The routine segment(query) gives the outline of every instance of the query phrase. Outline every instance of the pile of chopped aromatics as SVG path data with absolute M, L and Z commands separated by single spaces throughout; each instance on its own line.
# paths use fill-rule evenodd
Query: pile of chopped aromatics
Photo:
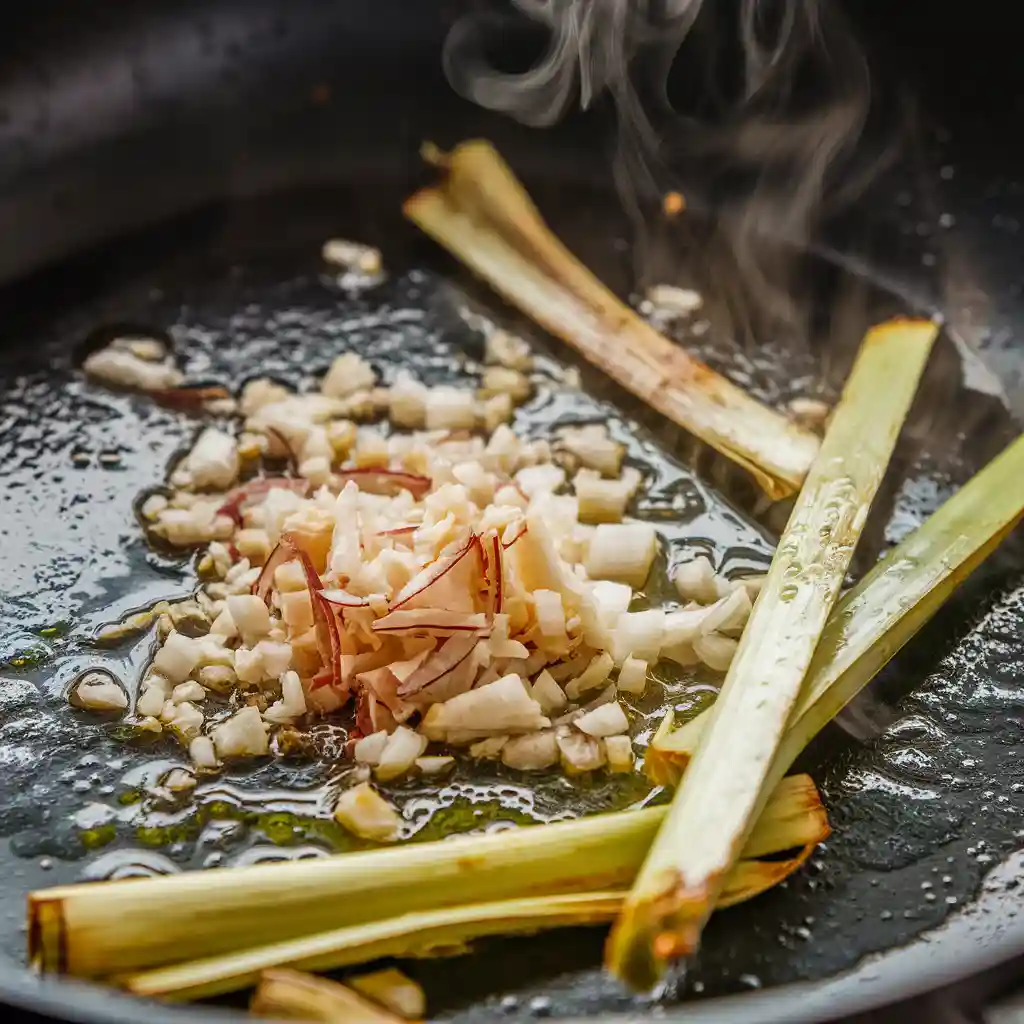
M 178 736 L 199 769 L 214 769 L 227 759 L 286 751 L 301 719 L 354 705 L 356 727 L 348 751 L 383 781 L 414 771 L 431 775 L 452 767 L 451 747 L 522 770 L 629 771 L 634 767 L 629 715 L 619 694 L 642 695 L 658 658 L 727 669 L 760 581 L 728 582 L 702 557 L 679 566 L 674 577 L 685 607 L 629 611 L 632 600 L 649 575 L 660 542 L 652 525 L 625 517 L 642 478 L 601 424 L 563 428 L 548 440 L 524 440 L 507 425 L 515 403 L 531 394 L 531 357 L 522 340 L 494 332 L 480 390 L 424 386 L 405 373 L 383 388 L 368 363 L 351 353 L 337 357 L 316 393 L 296 394 L 265 378 L 247 384 L 236 404 L 240 430 L 206 427 L 170 474 L 168 490 L 145 499 L 140 511 L 153 537 L 173 546 L 205 545 L 198 593 L 159 616 L 160 646 L 143 680 L 133 718 L 140 728 Z M 264 463 L 277 459 L 290 465 L 287 475 L 264 475 Z M 385 414 L 391 429 L 355 423 Z M 356 803 L 371 797 L 357 788 L 345 796 Z M 78 693 L 76 703 L 89 707 L 90 693 Z

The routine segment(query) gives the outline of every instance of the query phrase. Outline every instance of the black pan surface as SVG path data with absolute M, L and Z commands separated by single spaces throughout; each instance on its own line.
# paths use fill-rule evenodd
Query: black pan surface
M 191 374 L 237 384 L 265 365 L 294 380 L 322 368 L 340 348 L 354 343 L 384 358 L 398 346 L 429 363 L 438 338 L 473 353 L 474 334 L 455 317 L 449 281 L 492 317 L 510 315 L 398 220 L 397 207 L 413 176 L 414 127 L 405 122 L 390 140 L 390 180 L 346 174 L 350 187 L 222 206 L 93 252 L 4 295 L 5 323 L 0 544 L 12 563 L 1 589 L 0 824 L 8 880 L 0 904 L 0 983 L 6 998 L 84 1019 L 133 1019 L 133 1008 L 115 999 L 47 985 L 40 991 L 21 974 L 23 896 L 30 888 L 140 864 L 159 871 L 256 844 L 295 854 L 318 837 L 284 835 L 292 820 L 233 822 L 203 849 L 203 831 L 169 815 L 143 834 L 126 808 L 155 762 L 176 756 L 172 747 L 128 750 L 110 725 L 99 725 L 65 706 L 61 688 L 95 653 L 87 642 L 92 628 L 130 608 L 188 589 L 189 567 L 143 548 L 131 505 L 140 490 L 160 483 L 167 460 L 196 427 L 188 418 L 82 384 L 73 367 L 101 328 L 127 323 L 166 330 Z M 1019 846 L 1024 787 L 1020 756 L 1024 710 L 1020 553 L 1010 544 L 986 566 L 886 673 L 853 724 L 872 737 L 864 744 L 832 729 L 806 759 L 823 787 L 836 833 L 808 869 L 781 890 L 716 918 L 700 963 L 657 1008 L 666 1013 L 682 998 L 692 1020 L 816 1020 L 855 1009 L 1024 951 L 1024 926 L 1016 920 L 1013 864 L 984 877 Z M 467 1019 L 653 1011 L 648 1004 L 627 999 L 596 971 L 601 936 L 582 932 L 491 946 L 476 960 L 414 966 L 438 1012 Z M 945 337 L 896 463 L 898 479 L 871 526 L 862 565 L 916 524 L 964 477 L 1018 430 L 998 398 L 965 389 L 957 344 Z M 753 359 L 713 329 L 699 344 L 705 355 L 776 403 L 808 386 L 835 387 L 851 340 L 872 319 L 914 306 L 912 297 L 851 279 L 822 258 L 807 263 L 819 307 L 831 308 L 838 289 L 858 299 L 827 356 L 776 340 Z M 614 242 L 628 227 L 608 220 L 614 201 L 600 192 L 566 194 L 571 162 L 559 163 L 555 148 L 521 166 L 555 228 L 622 293 L 631 289 L 633 266 Z M 317 262 L 318 246 L 333 233 L 381 243 L 393 276 L 381 290 L 356 299 L 341 294 Z M 299 772 L 284 780 L 273 767 L 238 785 L 312 784 Z M 753 560 L 764 553 L 763 533 L 735 518 Z M 741 507 L 748 497 L 729 480 L 712 476 Z M 190 203 L 179 193 L 165 197 L 163 215 Z M 277 183 L 264 163 L 249 188 Z M 138 667 L 146 643 L 117 655 Z M 603 393 L 629 416 L 640 414 L 616 393 Z M 661 430 L 660 440 L 685 457 L 679 438 Z M 522 136 L 513 131 L 498 139 L 515 153 Z M 702 499 L 733 515 L 708 489 Z

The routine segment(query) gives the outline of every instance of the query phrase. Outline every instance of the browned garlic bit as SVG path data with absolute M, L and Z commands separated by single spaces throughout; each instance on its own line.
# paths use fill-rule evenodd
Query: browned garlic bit
M 661 658 L 726 669 L 757 590 L 718 577 L 705 557 L 678 566 L 674 576 L 684 607 L 628 610 L 650 572 L 661 542 L 653 525 L 628 518 L 626 509 L 643 482 L 603 423 L 563 428 L 550 442 L 519 437 L 504 421 L 530 392 L 532 357 L 522 340 L 492 331 L 480 390 L 425 386 L 405 371 L 384 387 L 362 357 L 350 352 L 335 359 L 315 393 L 298 394 L 267 378 L 248 382 L 238 400 L 238 429 L 206 427 L 170 473 L 168 491 L 144 500 L 139 514 L 153 534 L 176 546 L 205 545 L 199 564 L 203 582 L 192 599 L 153 609 L 162 643 L 142 681 L 132 720 L 142 729 L 171 732 L 185 747 L 198 770 L 215 770 L 228 760 L 275 752 L 274 731 L 353 705 L 356 725 L 348 750 L 364 781 L 342 793 L 334 814 L 354 834 L 381 842 L 398 837 L 398 814 L 369 783 L 451 770 L 453 748 L 521 770 L 631 771 L 630 710 L 618 698 L 644 695 L 652 666 Z M 263 459 L 284 460 L 292 474 L 273 476 L 259 468 Z M 358 421 L 380 415 L 391 418 L 390 433 Z M 96 690 L 93 703 L 116 702 L 115 694 Z

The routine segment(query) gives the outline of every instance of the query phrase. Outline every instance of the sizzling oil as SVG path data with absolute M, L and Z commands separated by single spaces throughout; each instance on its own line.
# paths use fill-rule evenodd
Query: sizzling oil
M 317 234 L 288 265 L 186 273 L 184 286 L 131 288 L 67 315 L 12 372 L 3 394 L 4 447 L 0 523 L 6 578 L 0 597 L 0 765 L 0 837 L 15 859 L 1 942 L 10 957 L 22 957 L 21 910 L 24 890 L 49 883 L 326 855 L 359 845 L 329 818 L 333 795 L 344 780 L 336 754 L 344 734 L 328 723 L 317 729 L 318 760 L 241 766 L 200 784 L 194 796 L 176 798 L 156 786 L 164 772 L 185 761 L 173 741 L 132 737 L 118 724 L 67 707 L 63 694 L 84 668 L 105 667 L 133 688 L 153 648 L 147 632 L 109 649 L 91 642 L 98 628 L 154 601 L 186 596 L 196 584 L 192 560 L 147 549 L 133 511 L 137 495 L 163 483 L 168 462 L 200 426 L 141 397 L 106 391 L 79 378 L 70 342 L 118 319 L 169 332 L 187 377 L 237 387 L 252 376 L 269 374 L 298 387 L 308 386 L 340 351 L 359 349 L 386 377 L 401 365 L 430 382 L 469 378 L 482 353 L 481 337 L 464 308 L 505 320 L 508 316 L 423 270 L 405 270 L 371 293 L 347 294 L 316 266 Z M 869 748 L 836 745 L 811 753 L 810 764 L 828 758 L 822 776 L 835 831 L 826 855 L 782 889 L 715 919 L 690 991 L 718 991 L 831 973 L 873 949 L 886 948 L 937 922 L 972 891 L 985 867 L 1012 845 L 1024 795 L 1019 765 L 1022 668 L 1007 639 L 1024 621 L 1019 595 L 995 610 L 942 662 L 970 604 L 960 604 L 879 682 L 864 733 L 887 732 Z M 637 405 L 584 367 L 581 391 L 565 387 L 560 366 L 536 335 L 541 355 L 537 396 L 518 413 L 517 429 L 540 434 L 565 423 L 606 421 L 646 480 L 635 514 L 656 522 L 666 541 L 667 562 L 699 550 L 729 575 L 760 570 L 770 558 L 769 534 L 667 452 L 686 450 L 678 431 L 662 429 Z M 650 797 L 642 778 L 571 781 L 556 775 L 537 782 L 496 767 L 474 767 L 438 784 L 398 783 L 388 790 L 402 811 L 404 836 L 419 841 L 458 831 L 495 829 L 642 802 Z M 458 964 L 434 964 L 426 975 L 434 1006 L 455 1008 L 451 993 L 473 1013 L 603 1012 L 627 1000 L 597 973 L 599 939 L 588 933 L 497 945 L 497 960 L 481 957 L 477 989 Z M 700 330 L 707 356 L 740 383 L 776 404 L 809 390 L 828 392 L 808 354 L 767 347 L 755 358 Z M 949 488 L 950 465 L 912 454 L 900 467 L 909 482 L 888 498 L 864 556 L 868 562 L 931 511 Z M 691 715 L 710 700 L 718 680 L 713 674 L 678 673 L 664 678 L 664 701 Z M 640 739 L 648 737 L 662 700 L 656 694 L 637 707 Z M 900 703 L 908 681 L 924 683 Z M 990 594 L 992 579 L 966 601 Z

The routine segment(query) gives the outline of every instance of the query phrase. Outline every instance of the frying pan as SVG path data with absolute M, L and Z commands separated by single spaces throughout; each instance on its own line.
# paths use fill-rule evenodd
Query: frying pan
M 3 280 L 3 447 L 0 540 L 9 574 L 1 587 L 0 833 L 6 878 L 0 896 L 0 1000 L 53 1017 L 87 1021 L 137 1021 L 139 1005 L 84 985 L 31 978 L 21 962 L 23 894 L 31 888 L 88 874 L 100 854 L 88 847 L 107 822 L 71 826 L 68 808 L 109 804 L 126 772 L 174 752 L 126 749 L 112 730 L 66 709 L 60 692 L 81 661 L 82 627 L 186 587 L 188 568 L 140 548 L 130 509 L 137 492 L 154 484 L 195 424 L 82 388 L 73 372 L 84 348 L 123 323 L 167 330 L 194 371 L 237 383 L 255 370 L 235 353 L 254 352 L 269 365 L 285 350 L 293 372 L 322 368 L 338 335 L 358 320 L 366 344 L 409 345 L 408 309 L 428 317 L 421 348 L 459 333 L 421 267 L 454 281 L 494 316 L 508 315 L 399 220 L 398 202 L 418 181 L 415 153 L 422 138 L 491 137 L 523 176 L 556 229 L 621 294 L 632 288 L 634 264 L 607 240 L 631 237 L 616 213 L 607 168 L 607 127 L 598 111 L 540 135 L 456 100 L 440 76 L 438 53 L 454 11 L 398 0 L 338 4 L 269 0 L 104 5 L 96 10 L 50 1 L 11 14 L 0 71 L 0 276 Z M 819 1021 L 908 996 L 1024 953 L 1024 916 L 1017 918 L 1024 721 L 1022 555 L 1011 539 L 884 674 L 843 732 L 833 728 L 807 755 L 836 829 L 821 857 L 779 891 L 715 918 L 699 966 L 657 1005 L 626 998 L 596 970 L 601 937 L 586 931 L 491 946 L 477 959 L 416 966 L 439 1013 L 461 1019 L 624 1014 L 704 1021 Z M 985 176 L 988 128 L 952 157 L 948 135 L 929 138 L 931 167 L 952 167 L 939 207 L 919 209 L 920 179 L 887 180 L 888 199 L 856 214 L 877 227 L 871 251 L 852 249 L 842 222 L 802 264 L 817 308 L 831 310 L 838 291 L 858 295 L 857 313 L 838 335 L 892 310 L 943 308 L 949 323 L 893 475 L 908 482 L 886 495 L 869 531 L 872 556 L 934 508 L 950 488 L 1017 432 L 1014 410 L 1024 362 L 1011 334 L 1019 296 L 1012 177 Z M 390 291 L 356 308 L 324 282 L 314 255 L 333 233 L 380 243 L 395 279 Z M 936 215 L 952 211 L 968 226 L 1000 217 L 980 251 L 939 245 Z M 794 381 L 781 339 L 782 373 L 755 361 L 749 384 L 776 401 Z M 195 849 L 171 830 L 135 861 L 152 865 L 194 859 Z M 237 1019 L 230 1009 L 145 1008 L 152 1021 Z M 880 54 L 910 51 L 909 21 L 885 24 Z M 831 348 L 811 354 L 826 380 L 842 370 L 843 339 L 829 336 Z M 986 375 L 969 357 L 981 323 L 991 330 Z M 727 346 L 705 354 L 738 373 Z M 919 44 L 917 70 L 929 71 L 929 49 Z M 938 270 L 957 267 L 955 293 Z

